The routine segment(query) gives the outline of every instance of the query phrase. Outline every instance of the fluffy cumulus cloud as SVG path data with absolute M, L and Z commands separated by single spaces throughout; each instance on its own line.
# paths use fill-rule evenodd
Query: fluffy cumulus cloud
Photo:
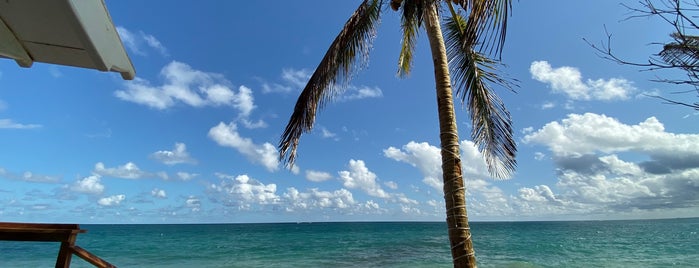
M 633 211 L 652 211 L 656 209 L 685 209 L 699 206 L 699 134 L 678 134 L 666 132 L 663 125 L 654 116 L 634 125 L 628 125 L 608 116 L 588 113 L 583 115 L 572 114 L 559 122 L 552 122 L 524 137 L 525 143 L 543 145 L 549 148 L 552 153 L 557 172 L 559 193 L 557 194 L 548 186 L 542 185 L 520 189 L 518 199 L 525 201 L 519 204 L 528 210 L 591 213 L 619 213 Z M 623 159 L 621 152 L 625 156 L 632 159 Z
M 345 189 L 341 189 L 330 192 L 331 191 L 321 191 L 315 188 L 311 189 L 307 192 L 300 192 L 295 188 L 291 187 L 284 193 L 283 197 L 287 204 L 286 211 L 307 210 L 325 208 L 332 208 L 347 209 L 357 204 L 351 192 Z
M 370 171 L 362 160 L 355 160 L 353 159 L 349 161 L 349 170 L 338 172 L 339 178 L 343 183 L 343 186 L 352 189 L 359 189 L 371 196 L 382 198 L 388 198 L 391 196 L 383 190 L 377 180 L 376 174 Z
M 220 173 L 216 175 L 222 180 L 217 184 L 209 184 L 208 189 L 215 202 L 221 203 L 227 206 L 233 206 L 242 209 L 249 209 L 253 205 L 262 205 L 279 203 L 280 199 L 276 192 L 277 188 L 276 184 L 264 184 L 256 180 L 251 178 L 247 175 L 232 176 Z
M 555 163 L 557 181 L 556 185 L 543 185 L 521 186 L 516 193 L 509 195 L 486 179 L 488 175 L 485 163 L 471 141 L 461 141 L 462 159 L 470 215 L 475 216 L 500 218 L 505 217 L 517 218 L 529 216 L 569 219 L 581 218 L 587 215 L 604 215 L 622 218 L 626 215 L 653 215 L 677 216 L 695 209 L 690 216 L 696 216 L 696 209 L 699 205 L 699 134 L 680 134 L 667 132 L 662 123 L 652 117 L 636 124 L 624 124 L 613 118 L 597 114 L 572 114 L 562 120 L 548 123 L 538 129 L 526 129 L 523 140 L 524 144 L 545 146 L 550 152 L 538 152 L 535 156 L 539 159 L 550 159 Z M 438 148 L 426 143 L 411 142 L 399 148 L 391 147 L 383 151 L 386 157 L 414 166 L 422 172 L 424 183 L 441 193 L 441 160 Z M 426 203 L 440 211 L 442 204 L 436 201 Z M 416 208 L 405 205 L 405 210 L 412 211 Z
M 176 143 L 172 151 L 163 150 L 155 152 L 156 153 L 150 154 L 152 158 L 161 162 L 167 165 L 172 165 L 184 163 L 188 163 L 192 164 L 196 163 L 196 160 L 192 158 L 189 154 L 186 149 L 186 145 L 183 143 Z
M 653 159 L 649 166 L 659 165 L 666 168 L 695 167 L 699 165 L 699 134 L 676 134 L 666 132 L 663 124 L 654 116 L 634 125 L 623 124 L 616 119 L 608 116 L 591 113 L 571 114 L 565 119 L 548 123 L 538 130 L 524 137 L 524 142 L 546 145 L 555 155 L 563 157 L 578 157 L 599 152 L 604 153 L 629 152 L 637 152 L 649 155 Z
M 384 150 L 384 156 L 391 159 L 409 164 L 419 169 L 423 175 L 423 182 L 438 191 L 442 191 L 443 186 L 442 177 L 440 149 L 425 142 L 420 143 L 412 141 L 400 148 L 390 147 Z M 473 179 L 481 179 L 489 177 L 485 160 L 477 149 L 473 142 L 465 140 L 460 143 L 462 153 L 461 156 L 463 165 L 462 170 L 464 176 Z
M 208 136 L 218 144 L 221 146 L 230 147 L 235 149 L 246 157 L 250 161 L 263 166 L 270 171 L 276 171 L 279 166 L 276 147 L 270 143 L 256 144 L 249 138 L 242 137 L 238 132 L 236 124 L 232 122 L 228 124 L 221 123 L 210 129 Z
M 99 175 L 93 175 L 80 179 L 75 182 L 70 186 L 70 190 L 76 192 L 96 195 L 100 194 L 104 191 L 105 187 L 101 182 Z
M 120 205 L 122 201 L 126 200 L 126 196 L 122 194 L 118 195 L 114 195 L 107 197 L 101 198 L 97 201 L 99 205 L 107 207 L 111 207 Z
M 137 34 L 121 26 L 117 26 L 116 29 L 119 35 L 121 40 L 128 49 L 132 52 L 138 55 L 145 56 L 148 54 L 145 50 L 144 45 L 151 49 L 158 51 L 162 56 L 168 56 L 167 50 L 158 39 L 151 35 L 140 31 Z
M 223 75 L 196 70 L 184 63 L 173 61 L 162 68 L 160 73 L 164 80 L 163 84 L 158 86 L 151 85 L 149 81 L 138 78 L 124 83 L 126 89 L 116 91 L 114 95 L 121 99 L 145 105 L 157 109 L 166 109 L 180 103 L 195 107 L 212 106 L 231 106 L 238 110 L 241 117 L 247 117 L 255 107 L 251 89 L 241 85 L 237 92 L 231 88 L 230 83 Z
M 402 150 L 394 147 L 390 147 L 384 150 L 384 156 L 397 161 L 406 163 L 419 169 L 424 176 L 422 181 L 429 186 L 437 190 L 441 190 L 443 185 L 441 174 L 441 157 L 439 148 L 432 146 L 425 142 L 419 143 L 412 141 L 403 146 Z
M 628 99 L 630 94 L 636 90 L 630 81 L 618 78 L 604 79 L 588 79 L 583 81 L 581 72 L 577 68 L 566 66 L 554 68 L 546 61 L 534 61 L 530 66 L 530 72 L 535 80 L 548 84 L 554 92 L 566 94 L 570 99 L 577 100 L 603 100 L 607 101 Z
M 490 176 L 488 172 L 486 163 L 483 157 L 479 152 L 473 142 L 465 140 L 460 143 L 461 150 L 462 170 L 466 185 L 466 188 L 469 205 L 469 213 L 473 215 L 484 216 L 495 216 L 510 215 L 513 209 L 509 197 L 499 188 L 486 180 Z M 384 156 L 391 159 L 408 164 L 420 170 L 423 176 L 423 183 L 434 189 L 435 193 L 442 193 L 443 189 L 440 148 L 424 142 L 420 143 L 412 141 L 400 148 L 390 147 L 384 150 Z M 433 202 L 432 207 L 437 207 L 439 213 L 443 213 L 442 206 Z M 414 210 L 414 208 L 406 206 L 406 209 Z
M 312 188 L 302 191 L 293 187 L 288 188 L 282 193 L 277 194 L 277 185 L 273 183 L 266 184 L 243 174 L 234 176 L 220 173 L 216 176 L 221 180 L 217 183 L 212 183 L 207 186 L 207 197 L 209 201 L 240 211 L 252 211 L 272 209 L 287 212 L 309 212 L 314 213 L 320 211 L 333 211 L 340 214 L 375 213 L 383 211 L 379 204 L 371 200 L 363 202 L 356 201 L 351 191 L 344 188 L 329 191 Z M 417 201 L 406 198 L 396 199 L 400 202 L 414 205 Z

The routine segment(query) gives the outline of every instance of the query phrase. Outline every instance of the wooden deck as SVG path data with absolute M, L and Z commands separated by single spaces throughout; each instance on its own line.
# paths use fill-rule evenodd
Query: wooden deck
M 60 247 L 57 258 L 55 268 L 66 268 L 70 267 L 72 255 L 74 254 L 95 266 L 103 268 L 112 267 L 117 267 L 78 246 L 75 243 L 78 234 L 87 232 L 80 228 L 78 224 L 50 224 L 28 223 L 18 223 L 0 222 L 0 240 L 17 241 L 60 242 Z

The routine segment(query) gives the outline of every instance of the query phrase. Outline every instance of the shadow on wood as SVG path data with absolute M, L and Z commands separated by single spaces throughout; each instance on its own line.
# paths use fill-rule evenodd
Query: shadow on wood
M 79 233 L 84 233 L 87 231 L 80 228 L 78 224 L 51 224 L 29 223 L 18 223 L 0 222 L 0 240 L 15 241 L 60 242 L 61 243 L 55 266 L 57 268 L 66 268 L 70 267 L 72 255 L 74 254 L 97 267 L 117 267 L 76 245 L 75 242 Z

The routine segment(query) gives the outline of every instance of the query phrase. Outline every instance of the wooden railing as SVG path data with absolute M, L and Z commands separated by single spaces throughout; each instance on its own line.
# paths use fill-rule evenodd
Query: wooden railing
M 76 245 L 75 242 L 79 233 L 84 233 L 87 231 L 80 228 L 78 224 L 50 224 L 28 223 L 18 223 L 0 222 L 0 240 L 17 241 L 61 242 L 56 262 L 55 268 L 66 268 L 70 267 L 72 255 L 74 254 L 95 266 L 100 268 L 117 267 Z

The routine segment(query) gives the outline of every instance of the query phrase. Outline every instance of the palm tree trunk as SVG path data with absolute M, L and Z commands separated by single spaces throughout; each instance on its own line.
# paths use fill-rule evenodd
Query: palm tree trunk
M 446 208 L 448 231 L 454 267 L 476 267 L 476 260 L 473 248 L 466 209 L 465 190 L 461 167 L 459 142 L 448 63 L 445 45 L 440 25 L 440 21 L 437 11 L 437 5 L 430 5 L 425 11 L 425 27 L 429 41 L 433 58 L 439 119 L 444 193 Z

